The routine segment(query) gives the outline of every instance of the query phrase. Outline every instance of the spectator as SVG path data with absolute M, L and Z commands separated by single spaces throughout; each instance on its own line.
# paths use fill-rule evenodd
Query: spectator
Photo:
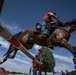
M 64 71 L 62 69 L 61 74 L 64 75 L 65 75 Z
M 32 62 L 33 71 L 33 75 L 37 75 L 37 71 L 39 70 L 39 65 L 34 59 Z M 40 61 L 39 57 L 37 56 L 39 55 L 35 55 L 35 58 L 39 61 Z
M 29 75 L 30 73 L 31 75 L 32 67 L 30 67 L 29 71 Z
M 68 70 L 66 68 L 66 75 L 68 75 Z

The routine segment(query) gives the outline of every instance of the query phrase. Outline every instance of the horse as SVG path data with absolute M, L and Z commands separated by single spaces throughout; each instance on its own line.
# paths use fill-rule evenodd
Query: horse
M 57 26 L 53 32 L 52 31 L 52 35 L 50 32 L 49 37 L 50 38 L 52 47 L 57 47 L 57 46 L 66 48 L 68 50 L 72 53 L 74 58 L 73 61 L 76 65 L 76 47 L 68 43 L 70 37 L 70 33 L 71 33 L 76 30 L 76 19 L 73 20 L 65 23 L 63 27 L 59 27 Z M 48 47 L 47 41 L 47 37 L 40 36 L 43 34 L 37 33 L 36 32 L 36 28 L 30 28 L 32 29 L 28 29 L 18 33 L 13 36 L 27 49 L 27 50 L 32 49 L 33 45 L 36 44 L 41 46 L 45 46 Z M 1 64 L 7 60 L 7 58 L 11 58 L 10 59 L 12 58 L 12 60 L 15 56 L 18 50 L 14 45 L 10 44 L 9 48 L 6 54 L 5 55 L 5 56 L 1 62 L 0 60 L 0 64 Z M 12 55 L 11 56 L 11 52 L 13 52 L 14 50 L 14 54 Z

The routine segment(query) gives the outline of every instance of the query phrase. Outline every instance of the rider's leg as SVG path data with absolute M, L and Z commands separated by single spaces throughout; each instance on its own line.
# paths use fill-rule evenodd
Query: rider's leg
M 37 67 L 36 67 L 34 68 L 33 69 L 33 75 L 37 75 Z
M 54 48 L 51 41 L 51 37 L 49 36 L 47 39 L 47 46 L 53 50 L 54 50 Z
M 14 50 L 14 51 L 13 55 L 9 55 L 9 59 L 14 59 L 18 50 Z
M 40 25 L 42 25 L 41 31 L 43 34 L 44 30 L 45 32 L 46 26 L 47 25 L 45 21 L 42 20 L 38 23 L 40 23 Z
M 47 38 L 47 43 L 48 47 L 52 47 L 51 38 L 49 38 L 51 37 Z
M 48 35 L 47 42 L 48 47 L 52 47 L 51 38 L 50 30 L 51 31 L 53 31 L 53 29 L 48 26 L 50 25 L 47 25 L 46 34 Z
M 38 22 L 40 23 L 37 23 L 41 25 L 41 29 L 40 33 L 41 33 L 40 37 L 43 38 L 44 37 L 48 37 L 49 33 L 49 32 L 46 22 L 42 20 L 43 21 Z

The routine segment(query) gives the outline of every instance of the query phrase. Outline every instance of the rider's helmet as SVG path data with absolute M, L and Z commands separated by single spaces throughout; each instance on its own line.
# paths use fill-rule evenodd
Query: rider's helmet
M 36 23 L 36 29 L 37 31 L 41 31 L 42 25 L 39 24 L 41 23 Z

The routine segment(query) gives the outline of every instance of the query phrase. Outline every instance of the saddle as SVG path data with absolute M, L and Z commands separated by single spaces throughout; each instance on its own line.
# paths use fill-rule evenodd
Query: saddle
M 41 26 L 38 22 L 36 25 L 36 32 L 34 33 L 40 34 L 44 37 L 46 37 L 52 34 L 56 28 L 56 26 L 54 22 L 53 25 L 50 24 L 46 26 L 45 31 L 42 31 L 42 24 Z M 46 32 L 46 30 L 47 30 L 47 31 Z

